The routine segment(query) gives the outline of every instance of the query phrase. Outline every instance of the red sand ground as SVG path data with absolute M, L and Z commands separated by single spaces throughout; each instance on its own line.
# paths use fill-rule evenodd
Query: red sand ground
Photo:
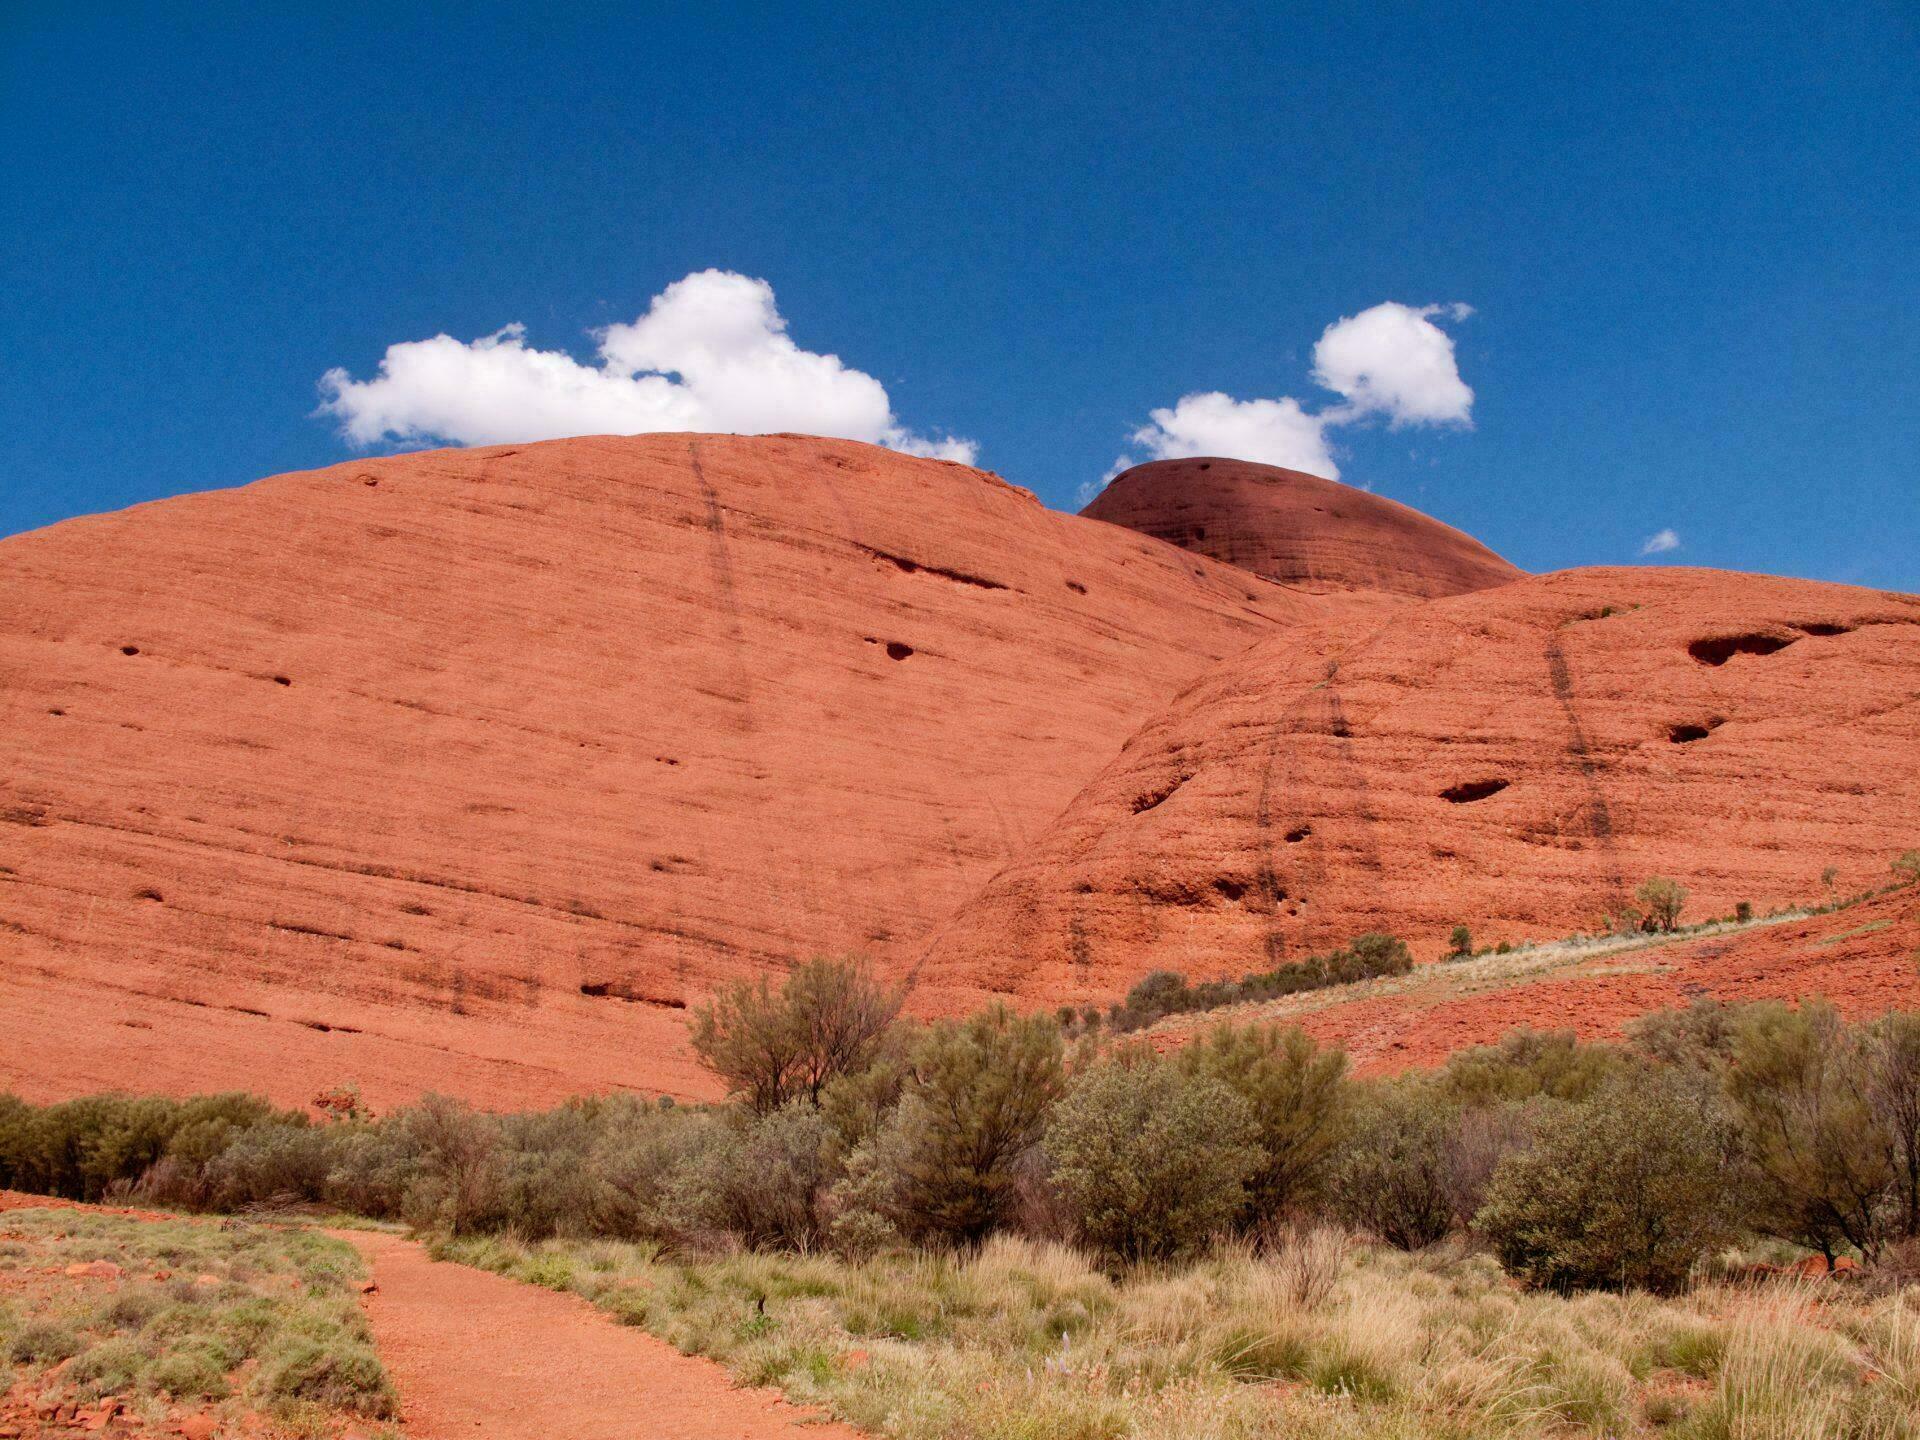
M 401 1394 L 408 1440 L 555 1440 L 719 1440 L 773 1440 L 778 1437 L 854 1440 L 862 1433 L 790 1404 L 774 1390 L 738 1388 L 715 1362 L 686 1355 L 640 1330 L 620 1326 L 582 1300 L 463 1266 L 434 1263 L 416 1243 L 383 1234 L 343 1232 L 369 1260 L 376 1289 L 367 1304 L 378 1348 Z
M 377 1347 L 402 1397 L 404 1433 L 412 1440 L 551 1440 L 562 1435 L 571 1440 L 705 1440 L 858 1439 L 860 1432 L 789 1404 L 775 1390 L 739 1388 L 715 1362 L 682 1354 L 654 1337 L 617 1324 L 581 1300 L 459 1265 L 434 1263 L 419 1244 L 390 1235 L 356 1231 L 339 1233 L 367 1258 L 373 1287 L 365 1300 Z M 268 1440 L 279 1432 L 259 1416 L 247 1416 L 234 1428 L 192 1428 L 206 1419 L 184 1409 L 156 1430 L 100 1404 L 59 1410 L 20 1387 L 0 1397 L 0 1437 L 95 1433 L 137 1440 L 164 1435 L 246 1435 Z M 48 1206 L 139 1216 L 139 1212 L 88 1206 L 0 1190 L 0 1211 Z M 112 1286 L 116 1280 L 59 1276 L 58 1284 Z
M 1467 922 L 1481 945 L 1601 930 L 1648 875 L 1674 876 L 1691 891 L 1689 917 L 1729 913 L 1744 899 L 1762 912 L 1825 898 L 1822 870 L 1834 866 L 1841 895 L 1887 883 L 1889 860 L 1920 843 L 1920 596 L 1685 568 L 1566 571 L 1401 610 L 1385 618 L 1291 629 L 1216 667 L 1143 728 L 1034 845 L 944 928 L 920 974 L 942 1004 L 958 1008 L 999 993 L 1036 1005 L 1109 1000 L 1154 968 L 1205 978 L 1240 976 L 1381 929 L 1406 937 L 1420 957 L 1438 956 L 1454 923 Z

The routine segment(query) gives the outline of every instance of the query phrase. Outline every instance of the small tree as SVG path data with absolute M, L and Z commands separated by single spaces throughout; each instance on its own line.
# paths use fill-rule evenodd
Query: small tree
M 1895 1235 L 1906 1240 L 1920 1237 L 1920 1014 L 1895 1010 L 1871 1025 L 1865 1037 L 1868 1104 L 1887 1154 L 1893 1187 L 1890 1227 Z
M 878 1056 L 901 1005 L 901 994 L 880 985 L 861 962 L 821 958 L 794 969 L 776 992 L 765 976 L 727 988 L 696 1010 L 691 1041 L 697 1056 L 756 1114 L 768 1115 L 798 1096 L 817 1104 L 823 1091 L 835 1078 L 864 1069 Z
M 1531 1145 L 1502 1159 L 1476 1223 L 1510 1271 L 1531 1285 L 1569 1291 L 1578 1288 L 1678 1289 L 1696 1260 L 1731 1236 L 1732 1219 L 1724 1177 L 1732 1152 L 1732 1131 L 1706 1078 L 1657 1067 L 1609 1082 L 1587 1104 L 1559 1106 L 1542 1118 Z
M 957 1243 L 977 1242 L 1003 1223 L 1021 1167 L 1039 1143 L 1049 1113 L 1063 1086 L 1063 1045 L 1057 1024 L 1048 1016 L 1019 1016 L 997 1005 L 962 1022 L 940 1021 L 921 1035 L 908 1056 L 899 1102 L 877 1134 L 849 1160 L 850 1182 L 841 1192 L 842 1204 L 869 1208 L 908 1238 Z
M 1861 1048 L 1829 1003 L 1813 998 L 1796 1010 L 1774 1002 L 1749 1006 L 1741 1015 L 1725 1080 L 1747 1151 L 1761 1178 L 1761 1224 L 1776 1233 L 1805 1243 L 1831 1257 L 1842 1241 L 1875 1258 L 1885 1239 L 1893 1159 L 1877 1126 L 1870 1094 L 1871 1072 Z
M 1471 930 L 1466 924 L 1456 924 L 1451 930 L 1448 955 L 1452 958 L 1467 958 L 1473 953 L 1473 944 Z
M 1177 1063 L 1189 1074 L 1215 1079 L 1244 1100 L 1252 1112 L 1263 1160 L 1247 1181 L 1248 1221 L 1283 1214 L 1318 1188 L 1337 1139 L 1346 1104 L 1345 1051 L 1321 1049 L 1299 1028 L 1221 1026 L 1180 1052 Z
M 1896 884 L 1903 885 L 1911 885 L 1920 882 L 1920 849 L 1909 849 L 1894 859 L 1890 865 Z
M 1261 1160 L 1254 1117 L 1245 1100 L 1214 1079 L 1145 1055 L 1101 1062 L 1080 1074 L 1060 1104 L 1044 1145 L 1053 1165 L 1053 1181 L 1083 1238 L 1123 1262 L 1169 1258 L 1197 1250 L 1211 1235 L 1228 1227 L 1245 1206 L 1244 1184 Z
M 1657 876 L 1644 881 L 1635 891 L 1635 898 L 1643 908 L 1648 927 L 1665 933 L 1675 929 L 1687 899 L 1687 891 L 1677 881 Z

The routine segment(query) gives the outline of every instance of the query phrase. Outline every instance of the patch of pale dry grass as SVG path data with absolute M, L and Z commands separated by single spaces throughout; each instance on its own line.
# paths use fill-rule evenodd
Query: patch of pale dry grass
M 1600 1294 L 1565 1297 L 1517 1290 L 1488 1257 L 1451 1251 L 1416 1257 L 1308 1231 L 1253 1245 L 1224 1244 L 1207 1260 L 1108 1276 L 1070 1247 L 1001 1238 L 969 1256 L 884 1255 L 858 1261 L 785 1255 L 665 1256 L 648 1246 L 460 1241 L 444 1248 L 450 1257 L 573 1290 L 688 1350 L 718 1358 L 746 1382 L 774 1384 L 872 1431 L 906 1440 L 1096 1440 L 1128 1436 L 1194 1440 L 1471 1440 L 1486 1437 L 1674 1435 L 1689 1440 L 1914 1440 L 1915 1395 L 1920 1392 L 1920 1291 L 1870 1300 L 1833 1285 L 1708 1286 L 1680 1298 Z

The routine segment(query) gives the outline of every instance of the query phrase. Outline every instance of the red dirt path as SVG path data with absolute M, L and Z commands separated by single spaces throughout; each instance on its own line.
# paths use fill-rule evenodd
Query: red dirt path
M 405 1431 L 410 1440 L 555 1440 L 763 1440 L 803 1436 L 826 1440 L 859 1440 L 859 1432 L 788 1404 L 773 1390 L 736 1388 L 716 1363 L 682 1354 L 657 1338 L 618 1325 L 579 1299 L 464 1266 L 435 1262 L 414 1242 L 378 1233 L 340 1232 L 368 1259 L 377 1288 L 367 1303 L 378 1348 L 402 1395 Z

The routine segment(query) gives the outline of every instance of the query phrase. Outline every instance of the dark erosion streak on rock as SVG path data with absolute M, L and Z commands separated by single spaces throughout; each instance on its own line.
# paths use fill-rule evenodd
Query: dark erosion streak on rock
M 688 447 L 689 462 L 706 507 L 705 527 L 708 533 L 711 567 L 727 619 L 729 644 L 737 693 L 726 697 L 741 708 L 740 727 L 748 732 L 753 728 L 750 668 L 745 657 L 745 638 L 736 583 L 725 528 L 724 511 L 716 491 L 706 478 L 698 453 L 698 442 L 690 441 Z
M 1546 655 L 1552 691 L 1564 714 L 1568 729 L 1568 749 L 1586 783 L 1587 797 L 1585 808 L 1590 814 L 1589 832 L 1607 859 L 1611 881 L 1616 890 L 1624 890 L 1625 882 L 1619 867 L 1614 824 L 1600 780 L 1600 764 L 1595 760 L 1574 700 L 1570 670 L 1561 640 L 1556 634 L 1547 640 Z

